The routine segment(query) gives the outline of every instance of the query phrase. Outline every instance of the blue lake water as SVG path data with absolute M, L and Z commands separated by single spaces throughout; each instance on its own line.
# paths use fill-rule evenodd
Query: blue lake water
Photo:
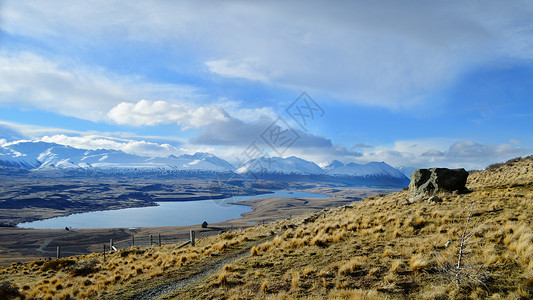
M 275 191 L 277 192 L 253 196 L 237 196 L 225 199 L 192 201 L 158 202 L 159 206 L 100 211 L 75 214 L 63 217 L 59 217 L 31 222 L 21 223 L 17 227 L 25 228 L 48 229 L 62 229 L 66 227 L 79 228 L 120 228 L 143 227 L 180 226 L 201 224 L 204 220 L 210 223 L 220 222 L 241 217 L 241 213 L 251 212 L 251 207 L 242 205 L 233 205 L 228 203 L 231 202 L 272 197 L 283 197 L 290 198 L 294 197 L 309 198 L 317 198 L 328 197 L 325 195 L 302 192 L 280 191 Z

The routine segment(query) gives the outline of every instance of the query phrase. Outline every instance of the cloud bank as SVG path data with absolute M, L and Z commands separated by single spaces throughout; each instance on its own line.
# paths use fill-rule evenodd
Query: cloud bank
M 430 100 L 428 95 L 451 84 L 462 75 L 484 64 L 501 61 L 528 60 L 533 59 L 533 38 L 530 33 L 533 26 L 533 4 L 522 1 L 473 1 L 419 2 L 400 3 L 386 0 L 369 2 L 345 1 L 331 3 L 319 1 L 282 1 L 254 2 L 224 1 L 208 4 L 192 1 L 117 2 L 97 1 L 85 4 L 70 5 L 65 1 L 46 2 L 38 1 L 8 1 L 3 6 L 3 28 L 8 34 L 29 37 L 53 47 L 63 46 L 64 39 L 81 45 L 91 39 L 95 48 L 111 41 L 146 44 L 176 52 L 200 53 L 192 60 L 199 63 L 192 68 L 199 69 L 202 63 L 208 72 L 228 78 L 238 78 L 301 90 L 323 92 L 343 101 L 390 108 L 407 108 Z M 69 81 L 68 74 L 55 74 L 58 81 Z M 125 102 L 122 89 L 111 94 Z M 86 89 L 92 99 L 98 89 Z M 107 82 L 92 82 L 104 86 Z
M 397 141 L 393 147 L 378 147 L 372 150 L 363 152 L 362 158 L 356 159 L 360 162 L 384 161 L 396 167 L 405 166 L 418 168 L 441 167 L 475 169 L 483 169 L 493 163 L 502 162 L 515 157 L 532 155 L 533 149 L 529 148 L 521 147 L 515 144 L 506 143 L 493 145 L 477 143 L 471 140 L 463 140 L 451 143 L 445 146 L 450 139 L 443 140 L 413 141 Z M 431 147 L 439 147 L 439 149 L 435 149 Z
M 164 96 L 170 99 L 189 100 L 198 98 L 194 88 L 183 85 L 159 84 L 147 82 L 133 76 L 123 76 L 107 71 L 69 63 L 65 61 L 61 62 L 28 52 L 16 53 L 0 52 L 0 103 L 39 109 L 77 118 L 94 121 L 104 121 L 109 110 L 116 105 L 124 101 L 136 100 L 140 97 L 153 97 Z

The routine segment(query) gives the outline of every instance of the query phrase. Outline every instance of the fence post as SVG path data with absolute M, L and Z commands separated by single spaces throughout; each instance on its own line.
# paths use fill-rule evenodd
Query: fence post
M 132 236 L 132 247 L 136 246 L 135 245 L 135 239 L 133 234 Z
M 113 248 L 113 239 L 110 239 L 110 245 L 109 243 L 110 252 Z
M 57 246 L 57 250 L 56 257 L 58 260 L 61 256 L 60 246 Z
M 151 234 L 150 236 L 150 246 L 152 246 L 153 240 L 153 238 Z
M 161 245 L 161 234 L 158 234 L 158 241 L 160 247 Z
M 106 260 L 106 246 L 107 245 L 103 244 L 103 253 L 104 263 Z
M 193 230 L 190 231 L 190 236 L 191 246 L 193 246 L 194 248 L 195 244 L 195 231 Z

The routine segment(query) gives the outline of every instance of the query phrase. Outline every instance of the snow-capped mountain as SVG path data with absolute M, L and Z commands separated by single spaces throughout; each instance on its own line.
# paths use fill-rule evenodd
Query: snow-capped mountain
M 355 163 L 344 164 L 338 161 L 332 161 L 322 168 L 326 171 L 326 174 L 336 176 L 353 176 L 357 177 L 378 176 L 388 176 L 398 178 L 404 178 L 405 176 L 402 172 L 383 162 L 371 162 L 363 165 Z
M 344 166 L 344 163 L 341 162 L 337 160 L 335 160 L 325 163 L 319 165 L 323 170 L 327 172 L 336 168 Z
M 406 166 L 403 166 L 398 168 L 406 177 L 410 178 L 411 176 L 418 168 Z
M 354 163 L 345 164 L 336 160 L 324 164 L 319 166 L 312 162 L 295 157 L 282 158 L 276 157 L 271 158 L 262 158 L 251 160 L 235 172 L 243 176 L 273 180 L 309 180 L 323 182 L 332 182 L 359 185 L 377 185 L 404 186 L 408 184 L 409 180 L 402 172 L 383 162 L 373 162 L 362 165 Z
M 130 154 L 121 151 L 100 149 L 96 150 L 85 150 L 52 143 L 40 142 L 23 141 L 19 142 L 6 144 L 0 148 L 0 165 L 22 168 L 23 169 L 36 169 L 41 170 L 46 169 L 98 168 L 107 169 L 113 168 L 132 169 L 162 169 L 184 171 L 199 171 L 222 172 L 229 172 L 234 170 L 233 166 L 226 161 L 208 153 L 197 153 L 193 155 L 183 155 L 178 157 L 171 155 L 167 157 L 147 157 Z
M 36 168 L 40 166 L 41 162 L 39 162 L 35 156 L 29 156 L 10 148 L 4 147 L 0 147 L 0 165 L 19 168 L 24 169 L 32 169 Z
M 293 156 L 286 158 L 282 158 L 278 157 L 253 159 L 244 164 L 241 168 L 237 169 L 236 173 L 240 174 L 255 173 L 284 174 L 310 175 L 311 174 L 322 174 L 325 172 L 319 166 L 312 162 L 308 161 Z
M 286 158 L 277 157 L 252 159 L 236 170 L 230 163 L 212 154 L 206 153 L 185 154 L 180 156 L 171 155 L 166 157 L 149 157 L 130 154 L 117 150 L 108 150 L 104 149 L 92 150 L 79 149 L 68 146 L 53 143 L 25 141 L 0 144 L 0 166 L 13 167 L 26 170 L 43 170 L 62 171 L 69 170 L 82 171 L 87 170 L 91 172 L 102 170 L 106 172 L 125 174 L 158 173 L 164 172 L 184 176 L 195 174 L 215 178 L 223 173 L 232 176 L 236 175 L 246 178 L 258 178 L 277 181 L 304 181 L 325 182 L 358 185 L 405 186 L 410 181 L 402 172 L 383 162 L 373 162 L 362 165 L 354 163 L 345 164 L 335 160 L 320 166 L 312 162 L 294 156 Z

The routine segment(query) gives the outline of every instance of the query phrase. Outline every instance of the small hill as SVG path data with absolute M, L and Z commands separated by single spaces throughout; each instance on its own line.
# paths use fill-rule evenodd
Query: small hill
M 196 246 L 177 249 L 176 245 L 122 250 L 107 256 L 105 262 L 101 253 L 46 262 L 40 261 L 12 265 L 0 270 L 0 293 L 18 294 L 28 298 L 52 298 L 155 299 L 163 296 L 167 299 L 291 299 L 304 297 L 312 299 L 529 299 L 533 297 L 533 172 L 531 167 L 532 157 L 514 160 L 471 174 L 468 185 L 472 192 L 465 194 L 441 194 L 442 203 L 419 202 L 410 204 L 408 191 L 364 199 L 351 205 L 219 235 L 199 240 Z
M 473 189 L 478 189 L 494 187 L 502 187 L 507 186 L 509 187 L 523 185 L 529 185 L 533 183 L 533 156 L 529 156 L 525 158 L 518 158 L 512 159 L 504 163 L 499 163 L 491 165 L 484 171 L 470 173 L 468 181 L 468 186 Z

